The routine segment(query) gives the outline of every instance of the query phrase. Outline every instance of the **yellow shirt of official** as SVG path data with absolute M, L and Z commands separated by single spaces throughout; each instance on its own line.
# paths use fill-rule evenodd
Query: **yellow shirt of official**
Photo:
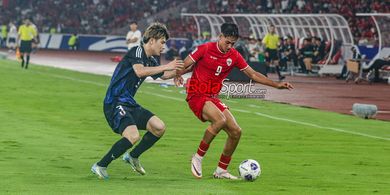
M 273 34 L 267 33 L 263 40 L 263 44 L 267 47 L 266 48 L 272 49 L 276 49 L 278 48 L 279 40 L 279 36 L 277 34 Z
M 24 41 L 31 41 L 36 35 L 37 37 L 37 33 L 35 29 L 32 25 L 26 26 L 28 25 L 22 25 L 19 27 L 18 34 L 20 35 L 20 39 Z

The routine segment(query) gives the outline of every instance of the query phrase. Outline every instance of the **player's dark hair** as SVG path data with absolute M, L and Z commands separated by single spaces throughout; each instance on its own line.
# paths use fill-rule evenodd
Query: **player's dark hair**
M 156 39 L 157 40 L 161 38 L 165 38 L 167 41 L 169 38 L 169 34 L 167 29 L 165 25 L 160 23 L 153 23 L 148 27 L 144 33 L 143 37 L 143 41 L 141 41 L 145 44 L 152 38 Z
M 237 25 L 233 23 L 223 23 L 221 26 L 221 33 L 226 37 L 232 37 L 237 38 L 239 37 L 239 33 Z
M 130 21 L 130 24 L 136 24 L 137 26 L 137 21 Z

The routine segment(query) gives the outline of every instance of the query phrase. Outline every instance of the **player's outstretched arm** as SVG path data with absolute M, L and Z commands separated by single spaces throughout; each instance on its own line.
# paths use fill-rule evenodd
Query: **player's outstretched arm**
M 164 71 L 164 73 L 160 78 L 164 80 L 170 79 L 176 77 L 177 75 L 177 70 L 171 70 L 169 71 Z
M 290 83 L 286 82 L 275 82 L 269 79 L 262 74 L 254 70 L 249 66 L 247 68 L 242 71 L 250 78 L 256 82 L 276 88 L 281 89 L 288 89 L 290 90 L 294 88 Z
M 185 74 L 192 71 L 195 63 L 189 56 L 187 56 L 184 61 L 184 65 L 183 70 L 178 70 L 176 76 L 174 78 L 174 82 L 176 86 L 180 86 L 184 84 L 184 80 L 182 76 L 181 75 Z
M 176 60 L 176 59 L 172 61 L 165 65 L 158 66 L 152 67 L 146 67 L 142 64 L 134 64 L 133 67 L 134 70 L 136 75 L 140 78 L 141 78 L 158 74 L 165 71 L 178 70 L 182 70 L 183 68 L 183 61 L 181 60 Z
M 177 74 L 179 76 L 180 76 L 187 73 L 192 71 L 193 70 L 193 66 L 195 62 L 188 56 L 187 56 L 184 61 L 184 65 L 183 70 L 178 71 Z

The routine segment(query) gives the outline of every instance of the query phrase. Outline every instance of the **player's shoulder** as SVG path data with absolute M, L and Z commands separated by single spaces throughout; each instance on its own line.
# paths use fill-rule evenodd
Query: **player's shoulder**
M 140 58 L 144 57 L 143 56 L 144 48 L 141 46 L 135 46 L 131 48 L 128 53 L 135 57 Z
M 204 43 L 197 46 L 191 53 L 193 56 L 195 53 L 199 53 L 200 50 L 200 53 L 203 53 L 207 51 L 210 47 L 210 42 L 206 43 Z
M 126 57 L 127 58 L 130 60 L 138 60 L 136 61 L 143 60 L 145 57 L 144 48 L 141 46 L 137 46 L 133 47 L 127 52 Z

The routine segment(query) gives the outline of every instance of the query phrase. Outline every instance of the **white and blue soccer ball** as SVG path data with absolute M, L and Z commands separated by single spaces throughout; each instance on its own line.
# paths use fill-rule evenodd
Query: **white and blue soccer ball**
M 261 173 L 261 169 L 260 164 L 256 161 L 252 159 L 249 159 L 242 161 L 239 166 L 239 173 L 240 177 L 247 181 L 253 181 L 257 179 L 260 175 Z

